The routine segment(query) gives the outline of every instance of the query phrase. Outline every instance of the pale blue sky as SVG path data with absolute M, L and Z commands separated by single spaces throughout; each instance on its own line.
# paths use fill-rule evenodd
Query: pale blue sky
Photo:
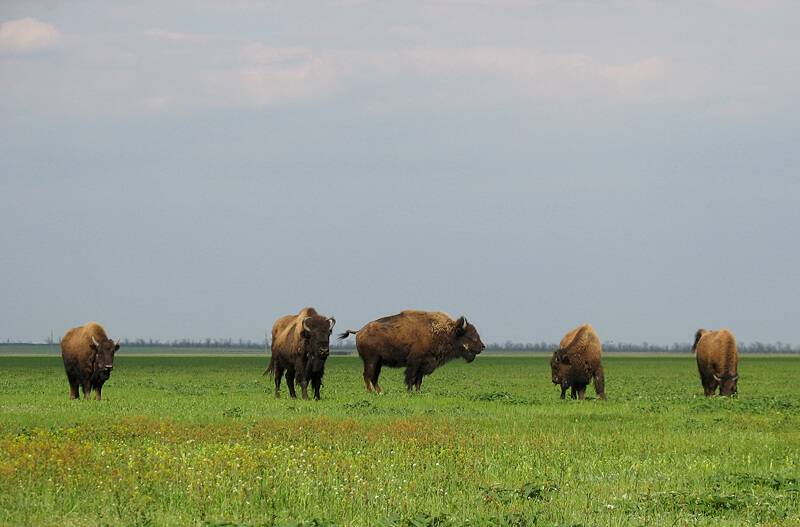
M 115 337 L 224 337 L 260 339 L 276 317 L 312 304 L 348 329 L 405 308 L 440 309 L 473 320 L 485 341 L 556 341 L 578 322 L 591 321 L 604 340 L 661 343 L 690 341 L 697 327 L 730 327 L 742 340 L 799 343 L 800 107 L 800 3 L 775 1 L 598 2 L 546 1 L 110 2 L 2 2 L 0 10 L 0 339 L 36 339 L 95 318 Z

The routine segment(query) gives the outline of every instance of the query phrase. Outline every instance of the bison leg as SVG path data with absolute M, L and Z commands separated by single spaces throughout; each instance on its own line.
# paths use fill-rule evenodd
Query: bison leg
M 572 400 L 576 399 L 577 395 L 577 391 L 575 387 L 576 386 L 571 386 L 570 389 L 570 396 Z
M 566 392 L 568 388 L 568 385 L 562 384 L 561 387 L 561 393 L 560 398 L 563 400 L 565 400 L 566 396 Z
M 423 378 L 423 374 L 421 370 L 419 370 L 416 377 L 415 384 L 415 389 L 418 393 L 420 390 Z
M 701 375 L 701 382 L 703 386 L 704 390 L 704 394 L 706 397 L 710 397 L 714 395 L 717 387 L 715 380 L 711 377 L 706 377 Z
M 82 386 L 84 399 L 88 399 L 92 389 L 91 382 L 92 381 L 86 380 L 82 382 Z
M 375 364 L 374 372 L 371 378 L 371 381 L 374 391 L 379 394 L 383 392 L 379 385 L 378 381 L 382 366 L 382 362 L 380 360 Z
M 604 375 L 602 367 L 599 367 L 595 373 L 594 382 L 595 391 L 599 399 L 603 400 L 607 399 L 604 392 Z
M 311 380 L 311 382 L 314 392 L 314 400 L 321 400 L 320 390 L 321 386 L 321 375 L 314 375 Z
M 578 399 L 580 400 L 584 400 L 585 398 L 586 385 L 579 385 L 577 389 L 578 395 Z
M 410 392 L 417 382 L 418 377 L 421 377 L 421 367 L 417 365 L 408 365 L 405 371 L 405 383 L 407 387 L 407 391 Z M 421 378 L 420 381 L 421 384 Z
M 68 381 L 70 388 L 70 400 L 73 400 L 79 398 L 79 382 L 76 376 L 68 374 Z
M 302 399 L 307 400 L 308 398 L 308 379 L 304 376 L 306 375 L 301 375 L 299 379 L 300 385 L 301 387 Z
M 96 384 L 94 388 L 95 392 L 95 398 L 98 402 L 99 401 L 101 400 L 101 396 L 102 384 L 98 384 L 97 386 Z
M 275 394 L 275 398 L 280 398 L 280 385 L 284 372 L 284 368 L 276 364 L 274 371 Z
M 286 380 L 290 395 L 291 398 L 296 398 L 295 383 L 295 372 L 293 368 L 287 368 L 286 373 Z
M 376 373 L 377 369 L 377 362 L 370 362 L 364 361 L 364 369 L 363 376 L 365 384 L 366 390 L 369 392 L 373 391 L 374 388 L 377 394 L 378 392 L 375 386 L 377 377 Z

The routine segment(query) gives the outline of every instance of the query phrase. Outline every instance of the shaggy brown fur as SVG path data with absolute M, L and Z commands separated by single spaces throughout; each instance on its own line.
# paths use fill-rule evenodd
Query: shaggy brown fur
M 566 389 L 570 388 L 572 398 L 584 399 L 586 387 L 594 379 L 595 390 L 599 399 L 605 399 L 604 386 L 604 375 L 601 361 L 602 349 L 600 341 L 591 324 L 584 324 L 575 328 L 566 334 L 560 343 L 559 349 L 554 352 L 551 359 L 551 368 L 552 382 L 561 387 L 561 398 L 565 399 Z
M 706 396 L 713 396 L 719 386 L 719 395 L 728 396 L 736 394 L 738 379 L 738 352 L 735 337 L 729 330 L 725 329 L 714 331 L 699 329 L 696 333 L 693 348 L 696 358 L 701 381 Z
M 406 310 L 396 315 L 384 317 L 369 323 L 357 331 L 349 330 L 338 336 L 341 340 L 352 334 L 356 334 L 356 346 L 364 365 L 363 375 L 366 389 L 378 393 L 382 391 L 378 383 L 380 373 L 382 366 L 395 367 L 405 366 L 405 381 L 408 392 L 415 386 L 419 392 L 422 382 L 423 376 L 431 374 L 436 368 L 453 359 L 461 357 L 470 362 L 485 348 L 474 326 L 463 316 L 454 321 L 447 313 Z
M 91 391 L 95 391 L 97 400 L 101 400 L 102 386 L 110 377 L 113 366 L 114 353 L 120 348 L 119 343 L 108 338 L 104 329 L 101 325 L 95 322 L 90 322 L 85 325 L 68 330 L 61 339 L 62 358 L 70 387 L 70 399 L 77 399 L 79 395 L 79 385 L 83 390 L 84 398 L 88 398 Z
M 269 365 L 264 374 L 274 373 L 276 399 L 280 394 L 280 382 L 285 370 L 286 380 L 291 397 L 296 399 L 295 384 L 295 375 L 301 386 L 303 400 L 308 398 L 307 387 L 310 379 L 314 392 L 314 399 L 320 400 L 321 380 L 324 374 L 325 362 L 329 354 L 329 339 L 336 319 L 322 316 L 313 308 L 309 307 L 301 310 L 298 314 L 281 317 L 274 323 L 272 331 L 272 353 Z

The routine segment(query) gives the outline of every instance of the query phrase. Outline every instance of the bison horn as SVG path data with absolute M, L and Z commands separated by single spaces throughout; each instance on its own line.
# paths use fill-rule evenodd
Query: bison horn
M 731 380 L 735 381 L 738 380 L 739 376 L 738 374 L 737 374 L 733 376 Z
M 335 325 L 336 321 L 334 317 L 330 317 L 328 320 L 330 325 L 330 329 L 332 330 Z
M 713 378 L 717 381 L 721 381 L 721 377 L 720 377 L 715 374 L 713 374 Z
M 307 325 L 307 321 L 310 320 L 311 317 L 304 317 L 302 321 L 302 326 L 303 330 L 307 331 L 311 331 L 310 330 Z
M 91 337 L 93 343 L 96 348 L 99 348 L 99 344 L 97 340 L 96 340 L 94 336 Z

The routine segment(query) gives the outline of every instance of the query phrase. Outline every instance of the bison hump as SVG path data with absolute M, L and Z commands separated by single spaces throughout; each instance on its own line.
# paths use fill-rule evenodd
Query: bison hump
M 82 327 L 84 331 L 89 338 L 93 337 L 99 342 L 107 339 L 107 335 L 105 330 L 102 325 L 96 322 L 89 322 Z

